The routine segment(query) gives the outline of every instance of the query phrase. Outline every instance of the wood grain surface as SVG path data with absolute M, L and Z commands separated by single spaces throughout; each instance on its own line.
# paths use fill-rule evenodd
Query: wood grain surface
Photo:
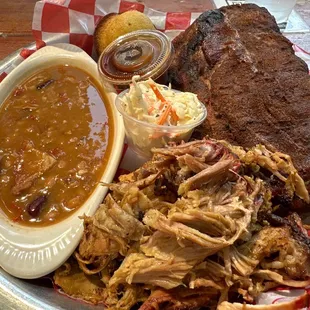
M 14 51 L 27 45 L 34 41 L 31 30 L 32 19 L 34 7 L 36 0 L 0 0 L 0 60 L 4 58 Z M 199 12 L 204 10 L 210 8 L 210 2 L 203 0 L 138 0 L 138 2 L 143 2 L 148 6 L 158 9 L 172 11 L 188 11 Z M 289 39 L 306 50 L 310 51 L 310 33 L 305 34 L 292 34 L 288 35 Z M 310 26 L 310 0 L 297 0 L 296 10 L 303 18 Z
M 0 0 L 0 60 L 16 50 L 34 41 L 33 38 L 31 28 L 32 30 L 32 21 L 33 11 L 36 0 Z

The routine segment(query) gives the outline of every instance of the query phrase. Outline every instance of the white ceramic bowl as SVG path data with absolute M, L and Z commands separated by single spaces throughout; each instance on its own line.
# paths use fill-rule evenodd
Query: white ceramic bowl
M 44 227 L 28 227 L 16 224 L 9 220 L 4 213 L 0 210 L 0 266 L 9 273 L 17 277 L 30 279 L 40 277 L 51 272 L 60 266 L 72 253 L 78 244 L 83 232 L 83 221 L 78 217 L 84 214 L 92 216 L 107 192 L 107 188 L 99 184 L 85 203 L 75 212 L 69 217 L 58 223 Z M 57 45 L 45 47 L 36 52 L 17 67 L 0 83 L 0 104 L 2 104 L 6 98 L 17 85 L 21 83 L 28 77 L 37 71 L 54 65 L 67 64 L 80 68 L 101 83 L 96 63 L 82 50 L 74 45 L 66 44 L 55 44 Z M 124 130 L 122 120 L 114 105 L 116 95 L 114 89 L 111 85 L 104 83 L 104 87 L 108 100 L 105 104 L 109 104 L 112 108 L 114 124 L 114 137 L 112 150 L 105 170 L 101 179 L 104 182 L 111 182 L 115 174 L 121 157 L 124 140 Z

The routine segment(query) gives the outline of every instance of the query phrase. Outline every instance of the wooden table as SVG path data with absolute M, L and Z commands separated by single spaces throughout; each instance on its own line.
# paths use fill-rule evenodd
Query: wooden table
M 36 0 L 0 0 L 0 60 L 16 50 L 32 42 L 33 40 L 31 29 L 33 11 Z M 148 5 L 158 9 L 167 9 L 167 2 L 169 6 L 169 10 L 175 10 L 199 11 L 203 10 L 203 0 L 139 0 L 139 2 L 144 2 Z M 305 34 L 292 34 L 288 35 L 289 39 L 306 50 L 310 51 L 310 33 Z M 310 26 L 310 0 L 297 0 L 296 10 L 303 18 Z
M 16 50 L 34 41 L 31 30 L 33 11 L 36 0 L 0 0 L 0 60 Z

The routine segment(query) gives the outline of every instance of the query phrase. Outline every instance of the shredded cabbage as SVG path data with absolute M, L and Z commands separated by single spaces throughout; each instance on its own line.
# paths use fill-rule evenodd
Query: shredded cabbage
M 154 124 L 173 126 L 177 126 L 194 123 L 203 117 L 203 109 L 196 95 L 189 92 L 181 92 L 172 90 L 170 84 L 169 87 L 156 83 L 151 79 L 144 81 L 137 82 L 138 76 L 134 76 L 128 93 L 127 93 L 121 98 L 123 107 L 127 114 L 139 120 Z

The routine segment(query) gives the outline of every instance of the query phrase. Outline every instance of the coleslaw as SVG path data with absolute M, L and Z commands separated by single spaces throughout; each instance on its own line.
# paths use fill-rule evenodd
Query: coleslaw
M 204 113 L 203 107 L 197 97 L 197 95 L 189 92 L 182 92 L 171 89 L 171 85 L 167 86 L 155 83 L 152 79 L 137 82 L 140 76 L 134 76 L 129 90 L 121 99 L 124 111 L 130 116 L 145 122 L 159 125 L 172 126 L 177 126 L 195 123 L 203 117 Z
M 157 84 L 151 79 L 138 82 L 139 76 L 135 76 L 132 81 L 130 88 L 124 91 L 117 96 L 115 103 L 118 110 L 122 115 L 128 144 L 132 150 L 144 157 L 152 157 L 151 148 L 162 147 L 172 142 L 188 141 L 194 129 L 203 122 L 207 115 L 207 111 L 204 105 L 200 102 L 195 94 L 187 92 L 180 92 L 164 85 Z

